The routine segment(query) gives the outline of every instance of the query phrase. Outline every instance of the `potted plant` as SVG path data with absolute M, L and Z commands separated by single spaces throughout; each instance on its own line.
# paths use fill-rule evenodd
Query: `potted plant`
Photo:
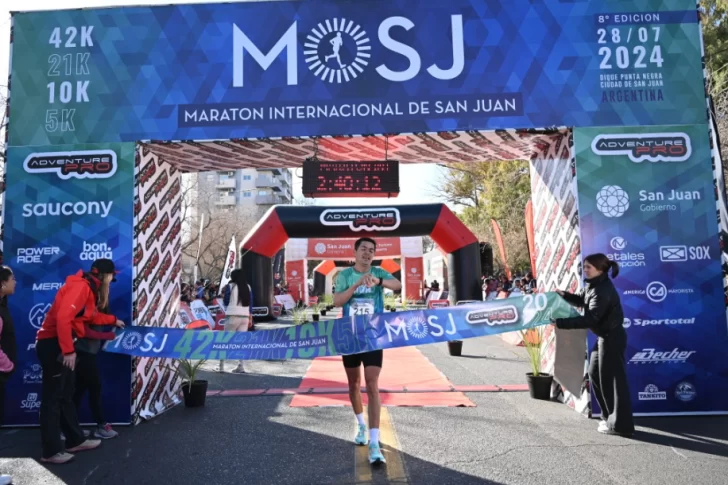
M 385 305 L 385 309 L 391 311 L 396 311 L 396 300 L 394 296 L 395 295 L 390 294 L 385 296 L 384 301 Z
M 292 310 L 292 317 L 294 325 L 301 325 L 306 323 L 307 317 L 305 308 L 301 307 L 297 307 Z
M 328 306 L 326 303 L 320 303 L 318 306 L 321 316 L 327 316 Z
M 531 367 L 531 372 L 527 373 L 527 381 L 530 395 L 533 399 L 546 400 L 551 400 L 551 389 L 553 380 L 553 376 L 541 371 L 541 363 L 543 355 L 542 345 L 544 333 L 544 325 L 526 330 L 520 330 L 519 332 L 528 355 L 529 362 Z
M 208 381 L 198 379 L 197 376 L 200 369 L 206 360 L 195 361 L 186 359 L 177 359 L 178 365 L 177 371 L 180 375 L 182 379 L 182 388 L 184 399 L 184 403 L 186 407 L 204 407 L 208 388 Z
M 319 321 L 320 317 L 320 312 L 319 307 L 318 305 L 314 305 L 312 308 L 312 314 L 314 323 L 315 322 Z
M 321 302 L 324 306 L 326 311 L 329 311 L 334 309 L 333 299 L 333 295 L 332 295 L 327 294 L 322 296 L 322 298 Z M 326 314 L 321 313 L 324 315 Z

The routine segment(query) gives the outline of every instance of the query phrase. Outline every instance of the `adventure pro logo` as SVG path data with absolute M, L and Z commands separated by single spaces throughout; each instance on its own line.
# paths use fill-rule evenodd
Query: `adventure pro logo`
M 490 326 L 510 324 L 518 322 L 519 316 L 518 311 L 516 307 L 512 305 L 508 305 L 503 307 L 485 310 L 476 310 L 469 312 L 466 316 L 467 323 L 471 324 L 482 324 L 484 323 Z
M 395 208 L 370 208 L 368 209 L 328 209 L 323 211 L 320 217 L 320 222 L 325 226 L 345 226 L 356 232 L 364 230 L 371 231 L 392 231 L 398 228 L 401 222 L 399 210 Z
M 592 143 L 592 150 L 595 154 L 603 156 L 627 156 L 633 163 L 640 163 L 644 161 L 655 162 L 685 162 L 691 155 L 691 144 L 689 136 L 684 133 L 665 133 L 663 134 L 605 134 L 597 136 Z
M 81 179 L 103 179 L 112 177 L 116 172 L 118 165 L 116 153 L 110 150 L 92 150 L 90 151 L 34 153 L 29 155 L 24 162 L 24 170 L 29 173 L 56 173 L 60 179 L 67 180 L 72 178 Z
M 289 86 L 298 85 L 299 38 L 303 41 L 303 55 L 310 71 L 325 82 L 338 84 L 348 82 L 360 76 L 371 62 L 372 42 L 369 33 L 354 21 L 344 18 L 323 19 L 305 36 L 298 37 L 298 21 L 294 21 L 267 53 L 263 52 L 238 25 L 233 24 L 233 87 L 239 88 L 245 85 L 245 66 L 251 66 L 253 61 L 264 71 L 268 70 L 285 50 L 286 81 Z M 391 64 L 381 63 L 375 67 L 376 73 L 384 79 L 394 82 L 407 82 L 420 74 L 423 62 L 420 53 L 413 47 L 397 39 L 408 38 L 402 33 L 418 29 L 414 22 L 403 16 L 392 16 L 382 20 L 376 28 L 376 33 L 379 44 L 377 51 L 381 53 L 388 51 L 396 55 L 398 62 Z M 449 60 L 447 68 L 439 67 L 435 62 L 425 69 L 435 79 L 448 81 L 456 78 L 463 73 L 465 65 L 463 25 L 462 15 L 451 15 L 449 19 L 441 20 L 450 23 L 451 39 L 442 38 L 443 42 L 451 42 L 451 56 L 438 51 L 438 56 Z M 408 36 L 417 35 L 416 30 Z M 402 57 L 405 62 L 399 62 Z

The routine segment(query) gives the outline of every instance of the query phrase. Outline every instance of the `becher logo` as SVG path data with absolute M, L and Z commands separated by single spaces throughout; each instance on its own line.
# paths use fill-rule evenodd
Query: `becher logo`
M 36 329 L 40 329 L 47 313 L 51 307 L 51 303 L 38 303 L 31 308 L 28 316 L 30 325 Z
M 61 179 L 66 180 L 73 178 L 80 179 L 102 179 L 112 177 L 116 172 L 118 164 L 116 153 L 111 150 L 92 150 L 88 151 L 33 153 L 24 160 L 24 170 L 29 173 L 56 173 Z
M 397 229 L 401 222 L 399 210 L 395 208 L 370 208 L 366 209 L 328 209 L 322 212 L 320 218 L 320 222 L 325 226 L 348 226 L 351 230 L 356 232 L 364 230 L 371 231 L 391 231 Z
M 371 49 L 370 40 L 365 30 L 351 20 L 334 18 L 318 24 L 306 38 L 304 54 L 309 68 L 315 75 L 326 82 L 339 84 L 356 78 L 368 64 L 371 56 Z
M 597 136 L 592 143 L 592 150 L 596 155 L 607 156 L 626 155 L 633 163 L 640 163 L 644 161 L 657 162 L 685 162 L 691 155 L 691 144 L 689 136 L 684 133 L 664 133 L 662 134 L 605 134 Z
M 506 306 L 493 309 L 481 310 L 474 310 L 467 313 L 466 318 L 467 323 L 472 324 L 480 324 L 484 323 L 490 326 L 516 323 L 519 318 L 517 307 L 511 305 Z

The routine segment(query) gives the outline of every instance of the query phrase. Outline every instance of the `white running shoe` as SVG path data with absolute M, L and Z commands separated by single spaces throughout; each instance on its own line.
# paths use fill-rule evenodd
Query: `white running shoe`
M 74 459 L 74 455 L 66 452 L 60 452 L 48 458 L 41 458 L 41 462 L 56 464 L 64 464 Z

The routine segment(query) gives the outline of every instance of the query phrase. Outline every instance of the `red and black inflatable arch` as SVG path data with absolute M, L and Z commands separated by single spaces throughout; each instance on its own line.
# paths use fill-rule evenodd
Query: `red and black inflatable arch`
M 340 261 L 326 260 L 319 265 L 314 269 L 313 286 L 313 292 L 310 296 L 320 296 L 326 294 L 326 278 L 333 270 L 340 267 L 344 268 L 353 266 L 353 261 Z M 401 281 L 401 266 L 391 259 L 386 260 L 374 260 L 372 263 L 373 266 L 378 266 L 393 275 L 396 279 Z
M 449 254 L 448 275 L 451 305 L 460 300 L 482 300 L 480 250 L 478 241 L 471 231 L 443 204 L 422 204 L 363 208 L 359 207 L 293 206 L 273 206 L 246 237 L 241 245 L 241 267 L 253 290 L 254 300 L 254 314 L 261 320 L 272 319 L 273 289 L 272 259 L 289 238 L 355 238 L 367 236 L 372 237 L 408 237 L 429 235 L 440 248 Z

